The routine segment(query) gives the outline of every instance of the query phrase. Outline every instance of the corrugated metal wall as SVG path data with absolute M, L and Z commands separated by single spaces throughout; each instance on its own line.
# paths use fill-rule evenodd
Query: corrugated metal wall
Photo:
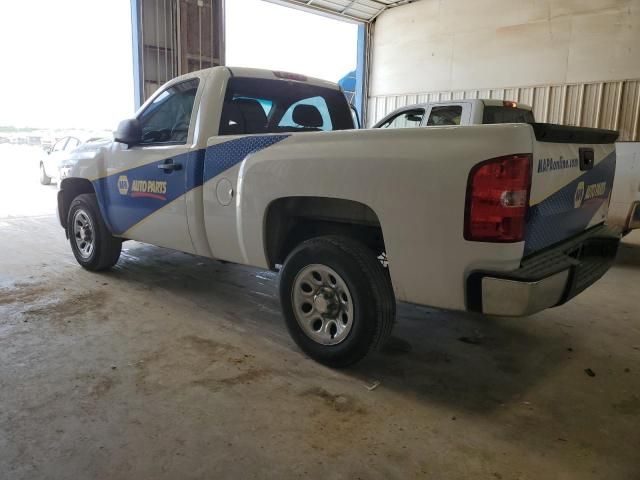
M 604 82 L 522 87 L 431 92 L 403 95 L 375 96 L 369 98 L 367 123 L 370 127 L 378 120 L 397 108 L 414 103 L 459 99 L 485 98 L 511 100 L 531 105 L 537 121 L 544 122 L 618 130 L 620 134 L 620 141 L 640 141 L 640 79 Z
M 224 38 L 223 0 L 134 0 L 132 4 L 134 16 L 134 37 L 137 41 L 137 80 L 139 84 L 139 102 L 143 102 L 161 85 L 172 78 L 195 70 L 223 64 Z

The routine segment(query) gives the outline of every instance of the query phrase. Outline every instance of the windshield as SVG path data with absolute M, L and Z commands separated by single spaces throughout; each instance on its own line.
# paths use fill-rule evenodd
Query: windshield
M 519 123 L 534 123 L 535 121 L 532 111 L 519 108 L 496 106 L 485 106 L 483 113 L 483 124 Z
M 224 102 L 219 135 L 323 131 L 353 129 L 354 125 L 349 106 L 344 95 L 340 90 L 316 86 L 297 81 L 234 77 L 229 80 Z

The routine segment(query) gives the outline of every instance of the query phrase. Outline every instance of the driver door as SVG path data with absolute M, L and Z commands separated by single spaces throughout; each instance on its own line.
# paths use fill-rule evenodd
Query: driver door
M 107 221 L 114 235 L 188 252 L 195 252 L 188 230 L 186 198 L 186 180 L 189 167 L 194 164 L 192 155 L 194 106 L 199 80 L 194 78 L 168 87 L 156 94 L 152 102 L 137 116 L 142 132 L 142 140 L 140 144 L 129 147 L 123 144 L 114 142 L 105 156 L 107 174 L 106 181 L 102 183 L 105 196 L 102 203 L 105 208 Z

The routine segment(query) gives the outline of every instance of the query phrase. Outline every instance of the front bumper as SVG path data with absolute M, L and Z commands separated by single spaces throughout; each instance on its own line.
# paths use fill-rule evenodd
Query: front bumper
M 593 228 L 565 242 L 523 259 L 520 269 L 509 272 L 492 272 L 478 271 L 471 274 L 467 281 L 467 306 L 469 310 L 491 315 L 504 316 L 526 316 L 548 308 L 563 304 L 580 293 L 604 275 L 614 262 L 621 235 L 615 230 L 602 225 Z

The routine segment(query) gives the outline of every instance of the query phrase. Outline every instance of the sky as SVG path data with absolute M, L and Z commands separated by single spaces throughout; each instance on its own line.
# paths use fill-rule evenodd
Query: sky
M 2 61 L 0 75 L 0 125 L 43 127 L 53 128 L 82 127 L 90 129 L 114 128 L 120 120 L 133 115 L 133 86 L 130 7 L 129 0 L 30 0 L 26 1 L 0 0 L 0 57 Z
M 0 122 L 0 126 L 59 128 L 114 129 L 121 120 L 134 114 L 130 0 L 0 0 Z M 227 65 L 258 67 L 289 71 L 336 81 L 356 67 L 357 25 L 310 14 L 258 0 L 226 0 Z

